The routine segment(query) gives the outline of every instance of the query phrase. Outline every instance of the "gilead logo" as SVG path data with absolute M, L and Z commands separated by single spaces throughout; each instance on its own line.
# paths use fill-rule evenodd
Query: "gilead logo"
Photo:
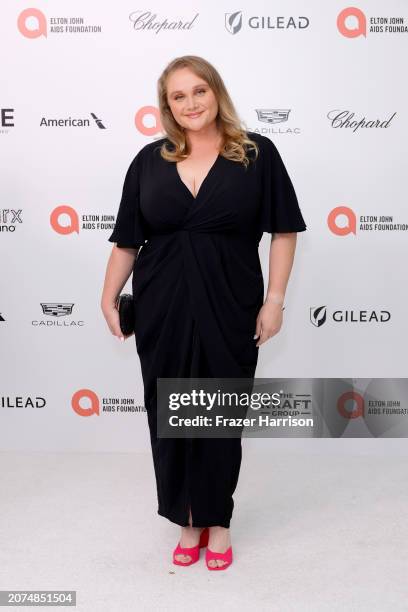
M 99 400 L 97 395 L 92 390 L 88 389 L 80 389 L 72 396 L 71 405 L 74 411 L 80 416 L 89 417 L 96 413 L 99 417 Z M 81 407 L 80 403 L 83 398 L 87 398 L 91 402 L 91 406 L 89 408 L 85 408 Z
M 353 7 L 348 7 L 341 11 L 337 18 L 337 26 L 340 33 L 344 36 L 349 38 L 353 38 L 357 37 L 362 36 L 366 37 L 366 18 L 364 13 L 359 8 Z M 350 17 L 354 17 L 357 21 L 357 27 L 350 28 L 346 24 L 346 20 Z
M 23 36 L 33 39 L 42 36 L 47 37 L 47 22 L 45 17 L 43 13 L 39 10 L 35 8 L 29 8 L 22 11 L 18 17 L 17 22 L 18 29 Z M 32 18 L 36 21 L 37 25 L 34 29 L 27 27 L 27 20 L 31 19 Z
M 340 236 L 344 236 L 348 234 L 352 233 L 356 234 L 356 216 L 353 210 L 346 206 L 338 206 L 331 211 L 328 216 L 327 221 L 328 226 L 331 231 L 335 234 Z M 340 216 L 346 217 L 347 225 L 338 225 L 338 217 L 342 217 Z
M 75 210 L 71 207 L 67 205 L 62 205 L 55 208 L 51 213 L 50 218 L 50 222 L 51 226 L 56 232 L 60 234 L 67 235 L 75 232 L 79 234 L 79 223 L 78 216 Z M 69 225 L 62 225 L 60 221 L 61 215 L 67 215 L 69 219 Z
M 147 105 L 140 108 L 137 112 L 135 116 L 134 122 L 137 130 L 142 134 L 148 136 L 152 136 L 162 131 L 162 127 L 159 110 L 157 107 Z M 153 117 L 154 122 L 153 126 L 149 127 L 145 125 L 144 120 L 147 117 Z
M 345 393 L 340 396 L 337 402 L 337 407 L 339 414 L 345 418 L 349 419 L 353 419 L 364 416 L 364 399 L 358 392 L 350 391 Z M 347 401 L 351 400 L 355 402 L 355 408 L 351 410 L 348 410 L 345 405 Z

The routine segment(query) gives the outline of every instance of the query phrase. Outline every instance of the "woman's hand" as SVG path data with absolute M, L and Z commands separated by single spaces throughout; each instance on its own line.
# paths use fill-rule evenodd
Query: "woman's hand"
M 103 304 L 101 307 L 106 321 L 111 332 L 114 336 L 118 337 L 122 342 L 133 335 L 133 331 L 130 335 L 125 336 L 121 330 L 120 326 L 119 313 L 115 305 L 116 304 Z
M 281 327 L 283 318 L 283 312 L 282 305 L 271 302 L 266 302 L 259 311 L 256 323 L 256 330 L 254 339 L 259 338 L 256 346 L 258 347 L 265 342 L 279 331 Z
M 113 247 L 108 261 L 100 305 L 109 328 L 112 334 L 123 341 L 134 334 L 134 332 L 125 337 L 120 328 L 119 312 L 116 307 L 116 302 L 117 296 L 119 296 L 133 269 L 138 250 L 126 247 L 117 247 L 116 242 Z

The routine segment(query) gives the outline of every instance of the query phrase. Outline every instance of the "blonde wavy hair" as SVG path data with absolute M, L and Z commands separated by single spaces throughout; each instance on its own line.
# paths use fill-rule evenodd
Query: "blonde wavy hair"
M 222 79 L 217 70 L 207 61 L 201 57 L 193 55 L 185 55 L 173 59 L 165 68 L 159 78 L 157 86 L 159 107 L 162 125 L 167 138 L 175 147 L 170 151 L 164 142 L 160 150 L 161 155 L 165 160 L 174 162 L 181 161 L 187 157 L 190 152 L 183 127 L 178 124 L 174 118 L 167 100 L 167 80 L 170 74 L 178 69 L 187 67 L 206 82 L 212 90 L 218 102 L 218 113 L 216 119 L 216 123 L 223 140 L 223 145 L 219 154 L 229 160 L 240 162 L 247 167 L 250 161 L 247 155 L 248 150 L 255 150 L 255 160 L 259 153 L 257 143 L 250 139 L 240 120 Z

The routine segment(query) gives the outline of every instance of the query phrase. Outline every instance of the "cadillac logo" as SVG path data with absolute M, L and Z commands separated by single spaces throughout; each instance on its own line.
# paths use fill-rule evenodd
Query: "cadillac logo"
M 271 124 L 273 124 L 287 121 L 289 116 L 290 110 L 292 109 L 255 109 L 259 121 Z
M 72 314 L 72 310 L 74 303 L 41 303 L 43 314 L 50 316 L 57 317 L 66 316 Z

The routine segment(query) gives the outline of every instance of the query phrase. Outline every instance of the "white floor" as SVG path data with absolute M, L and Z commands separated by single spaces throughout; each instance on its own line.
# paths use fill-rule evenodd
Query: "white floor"
M 270 455 L 245 448 L 231 528 L 234 562 L 227 571 L 211 573 L 206 569 L 202 551 L 200 563 L 182 569 L 171 564 L 171 553 L 177 543 L 179 528 L 157 514 L 152 459 L 147 454 L 23 454 L 1 453 L 0 562 L 0 589 L 77 590 L 77 612 L 199 610 L 253 610 L 285 612 L 408 611 L 408 492 L 408 462 L 405 456 L 376 457 L 333 452 L 329 455 L 281 453 Z M 50 606 L 49 610 L 67 609 Z

